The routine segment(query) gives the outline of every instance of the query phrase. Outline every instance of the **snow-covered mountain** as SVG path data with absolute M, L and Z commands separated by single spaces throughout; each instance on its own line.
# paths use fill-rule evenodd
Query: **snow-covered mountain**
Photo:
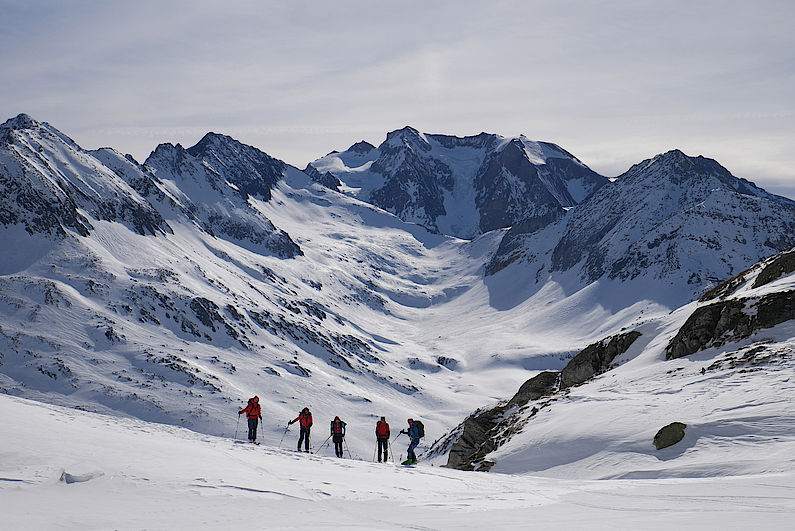
M 456 204 L 457 226 L 483 232 L 487 213 L 512 212 L 523 219 L 508 230 L 488 231 L 470 240 L 455 238 L 450 209 L 430 230 L 356 198 L 354 176 L 318 167 L 303 172 L 226 136 L 210 133 L 192 148 L 162 143 L 143 165 L 109 148 L 87 152 L 49 125 L 21 116 L 4 123 L 0 140 L 0 182 L 3 186 L 0 270 L 0 392 L 82 409 L 178 425 L 211 434 L 227 435 L 234 430 L 240 400 L 257 393 L 263 400 L 265 443 L 276 446 L 284 434 L 284 423 L 308 404 L 323 434 L 325 422 L 339 414 L 349 423 L 348 445 L 361 456 L 371 452 L 374 419 L 386 414 L 396 433 L 407 416 L 424 419 L 429 443 L 458 424 L 476 405 L 495 403 L 537 371 L 560 371 L 581 348 L 643 326 L 674 327 L 662 317 L 706 288 L 787 244 L 793 220 L 791 203 L 734 178 L 712 161 L 667 153 L 633 168 L 628 174 L 588 195 L 587 184 L 602 181 L 557 147 L 490 135 L 462 138 L 397 131 L 379 149 L 361 142 L 340 156 L 347 168 L 360 168 L 362 191 L 386 190 L 371 167 L 393 167 L 442 193 L 440 205 Z M 631 355 L 651 335 L 643 330 L 626 355 Z M 654 392 L 651 375 L 637 393 Z M 534 200 L 511 210 L 520 196 Z M 631 263 L 648 250 L 647 262 Z
M 576 205 L 588 195 L 608 182 L 606 178 L 596 174 L 575 157 L 555 144 L 531 141 L 523 137 L 509 138 L 487 133 L 466 137 L 421 133 L 409 127 L 387 133 L 386 140 L 377 148 L 364 141 L 356 143 L 344 152 L 333 152 L 311 163 L 307 169 L 318 180 L 395 214 L 403 220 L 420 224 L 434 231 L 463 238 L 469 238 L 496 229 L 508 227 L 527 217 L 561 216 L 565 208 Z
M 171 231 L 156 210 L 124 181 L 88 153 L 80 149 L 71 139 L 48 124 L 36 122 L 24 113 L 0 125 L 0 183 L 3 201 L 3 207 L 0 221 L 3 225 L 20 227 L 30 234 L 44 234 L 54 237 L 63 237 L 68 229 L 83 235 L 88 235 L 92 228 L 89 217 L 98 220 L 123 223 L 139 234 L 155 234 Z
M 795 245 L 795 202 L 766 192 L 746 180 L 737 178 L 715 161 L 702 157 L 689 157 L 677 149 L 636 164 L 625 173 L 587 198 L 554 224 L 531 217 L 519 222 L 507 232 L 487 271 L 493 274 L 515 261 L 523 262 L 536 271 L 539 279 L 547 275 L 575 277 L 577 286 L 586 286 L 600 279 L 624 282 L 638 279 L 648 292 L 655 287 L 661 302 L 678 305 L 692 299 L 708 288 L 766 257 Z
M 3 193 L 4 210 L 2 274 L 0 281 L 0 386 L 3 392 L 86 409 L 187 426 L 207 433 L 227 433 L 240 399 L 259 392 L 265 405 L 268 441 L 281 435 L 283 425 L 304 405 L 311 405 L 319 419 L 342 411 L 352 426 L 364 426 L 378 413 L 401 419 L 407 410 L 427 417 L 430 431 L 441 433 L 450 411 L 462 411 L 472 398 L 493 395 L 504 380 L 518 381 L 511 367 L 462 358 L 472 346 L 453 332 L 416 328 L 428 316 L 424 309 L 449 302 L 482 277 L 482 268 L 498 239 L 491 235 L 472 243 L 436 235 L 374 207 L 314 183 L 306 174 L 230 138 L 211 134 L 190 149 L 161 144 L 143 165 L 110 149 L 85 151 L 48 125 L 21 116 L 5 126 L 8 131 L 0 147 L 2 180 L 10 187 Z M 155 221 L 155 231 L 144 231 L 121 215 L 116 221 L 94 206 L 104 197 L 89 201 L 66 185 L 57 186 L 44 203 L 69 206 L 37 219 L 41 207 L 12 191 L 44 188 L 27 180 L 33 171 L 22 164 L 42 158 L 58 163 L 32 165 L 40 182 L 91 182 L 94 191 L 113 187 L 108 199 L 123 205 L 136 203 Z M 458 388 L 456 383 L 467 369 L 489 382 L 480 387 Z M 357 436 L 369 445 L 368 431 L 362 430 L 349 441 L 355 449 Z M 434 319 L 447 323 L 452 305 Z

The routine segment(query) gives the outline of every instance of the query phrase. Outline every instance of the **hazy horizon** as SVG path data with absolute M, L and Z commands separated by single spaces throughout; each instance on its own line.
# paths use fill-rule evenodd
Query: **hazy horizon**
M 748 179 L 773 192 L 795 198 L 795 64 L 795 4 L 779 1 L 748 3 L 728 1 L 684 2 L 506 2 L 402 2 L 398 5 L 376 5 L 365 2 L 242 2 L 226 8 L 207 2 L 108 4 L 97 2 L 29 2 L 0 0 L 4 15 L 0 40 L 4 52 L 0 62 L 6 83 L 0 89 L 0 111 L 4 120 L 22 112 L 56 127 L 87 149 L 111 146 L 142 161 L 162 141 L 192 145 L 209 131 L 227 134 L 298 167 L 363 139 L 377 146 L 389 131 L 409 125 L 423 132 L 468 136 L 483 131 L 557 143 L 599 173 L 613 177 L 640 161 L 674 148 L 715 159 L 737 176 Z

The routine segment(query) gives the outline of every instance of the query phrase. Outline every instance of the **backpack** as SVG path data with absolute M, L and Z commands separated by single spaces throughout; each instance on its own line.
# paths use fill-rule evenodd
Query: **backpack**
M 344 423 L 341 421 L 332 421 L 332 430 L 333 434 L 339 435 L 343 433 L 343 429 Z
M 425 432 L 423 423 L 419 420 L 415 420 L 413 423 L 413 427 L 416 427 L 417 430 L 417 434 L 418 438 L 422 438 L 425 436 Z

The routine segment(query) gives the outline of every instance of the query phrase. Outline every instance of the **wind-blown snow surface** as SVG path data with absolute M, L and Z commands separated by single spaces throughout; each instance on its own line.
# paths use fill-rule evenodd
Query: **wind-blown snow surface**
M 0 508 L 3 527 L 10 529 L 369 529 L 525 529 L 529 527 L 567 529 L 789 529 L 795 513 L 795 472 L 734 477 L 614 480 L 563 480 L 520 475 L 480 474 L 423 466 L 413 468 L 307 455 L 270 447 L 233 443 L 231 439 L 202 435 L 179 428 L 88 413 L 0 395 L 0 413 L 5 427 L 0 433 Z M 776 455 L 760 456 L 776 468 Z

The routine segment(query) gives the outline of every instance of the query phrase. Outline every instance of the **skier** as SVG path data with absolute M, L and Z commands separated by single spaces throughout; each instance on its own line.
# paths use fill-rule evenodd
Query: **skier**
M 288 423 L 290 425 L 296 422 L 299 422 L 300 429 L 300 433 L 297 450 L 301 451 L 302 441 L 305 445 L 305 450 L 308 454 L 310 446 L 310 429 L 313 423 L 312 419 L 312 415 L 308 407 L 304 407 L 297 417 Z
M 335 453 L 337 457 L 342 458 L 343 456 L 343 440 L 345 435 L 346 423 L 340 420 L 339 416 L 335 416 L 334 420 L 330 424 L 330 433 L 335 446 Z
M 256 444 L 257 431 L 258 421 L 262 419 L 261 412 L 261 408 L 258 396 L 254 396 L 248 400 L 247 406 L 243 409 L 239 411 L 239 415 L 246 413 L 248 421 L 248 425 L 249 429 L 248 438 L 249 441 Z
M 378 463 L 382 462 L 382 454 L 383 456 L 383 462 L 387 462 L 388 456 L 388 445 L 390 434 L 390 429 L 389 425 L 386 421 L 384 416 L 382 416 L 376 425 L 375 431 L 378 449 Z
M 424 427 L 420 421 L 416 421 L 412 419 L 408 419 L 409 428 L 405 430 L 401 430 L 400 434 L 404 433 L 408 435 L 411 441 L 407 451 L 407 460 L 401 463 L 405 465 L 411 465 L 417 462 L 416 456 L 414 450 L 420 442 L 420 438 L 424 436 Z

